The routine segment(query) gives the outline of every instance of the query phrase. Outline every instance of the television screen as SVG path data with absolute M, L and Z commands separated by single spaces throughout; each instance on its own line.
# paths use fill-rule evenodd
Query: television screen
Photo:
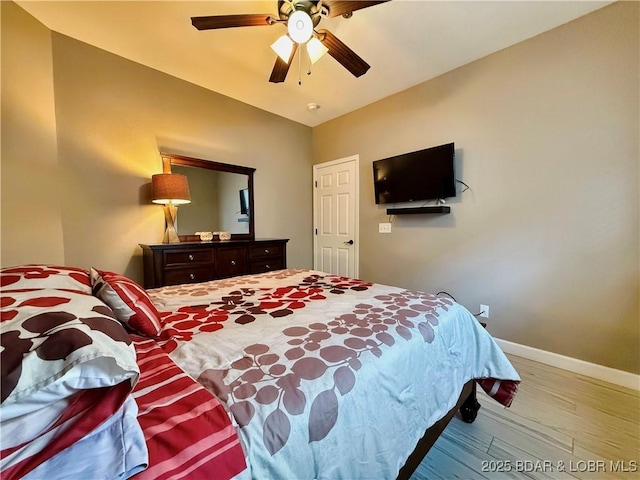
M 373 167 L 375 198 L 376 204 L 383 204 L 420 201 L 456 197 L 454 166 L 454 143 L 442 145 L 414 152 L 379 160 L 373 162 Z
M 248 188 L 244 188 L 246 189 L 242 189 L 239 191 L 240 201 L 240 213 L 243 215 L 248 215 L 249 211 L 249 207 Z

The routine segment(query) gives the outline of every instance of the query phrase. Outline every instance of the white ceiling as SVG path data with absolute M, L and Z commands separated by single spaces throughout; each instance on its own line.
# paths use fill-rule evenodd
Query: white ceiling
M 300 72 L 296 55 L 284 83 L 274 84 L 268 81 L 276 57 L 269 45 L 286 31 L 283 25 L 198 31 L 191 24 L 190 17 L 240 13 L 265 13 L 277 16 L 277 0 L 259 1 L 85 1 L 81 0 L 53 1 L 17 0 L 19 5 L 52 30 L 254 106 L 309 126 L 315 126 L 565 23 L 611 3 L 607 1 L 451 1 L 397 0 L 356 11 L 351 18 L 323 18 L 319 26 L 332 32 L 372 66 L 360 79 L 354 77 L 328 54 L 313 66 L 311 75 L 307 76 L 305 64 Z M 322 107 L 315 111 L 307 110 L 308 103 L 317 103 Z

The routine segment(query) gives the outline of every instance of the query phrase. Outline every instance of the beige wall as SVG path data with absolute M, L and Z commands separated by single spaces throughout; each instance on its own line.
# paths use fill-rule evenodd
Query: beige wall
M 1 75 L 2 79 L 1 96 L 1 141 L 0 228 L 3 233 L 0 240 L 2 264 L 6 266 L 5 259 L 12 264 L 43 262 L 64 264 L 64 251 L 59 194 L 61 189 L 56 149 L 55 115 L 51 32 L 45 27 L 32 19 L 28 14 L 10 2 L 0 2 L 1 14 Z
M 360 154 L 360 276 L 367 280 L 434 292 L 446 290 L 475 313 L 481 303 L 490 305 L 489 331 L 498 338 L 639 374 L 639 314 L 639 80 L 639 3 L 625 2 L 614 5 L 318 127 L 313 130 L 314 164 L 354 154 Z M 377 234 L 378 222 L 387 222 L 386 208 L 374 204 L 371 164 L 374 160 L 455 140 L 457 176 L 472 188 L 450 202 L 450 216 L 396 216 L 391 234 Z
M 287 263 L 292 267 L 311 267 L 311 129 L 56 33 L 50 32 L 12 3 L 2 2 L 3 87 L 2 158 L 3 179 L 2 190 L 2 266 L 34 261 L 58 262 L 87 268 L 93 266 L 123 273 L 142 281 L 142 265 L 138 243 L 161 243 L 164 219 L 161 207 L 150 203 L 149 183 L 151 175 L 162 171 L 159 150 L 222 162 L 255 167 L 256 233 L 258 237 L 290 238 Z M 37 106 L 42 104 L 33 97 L 45 96 L 43 119 L 10 119 L 5 126 L 5 70 L 21 76 L 11 83 L 18 97 Z M 5 58 L 4 45 L 18 45 L 32 55 L 24 58 L 16 54 Z M 34 68 L 43 68 L 36 83 L 28 80 Z M 48 135 L 42 147 L 33 144 L 43 132 Z M 46 194 L 55 190 L 56 198 L 39 198 L 37 194 Z M 4 147 L 8 136 L 15 148 Z M 27 242 L 34 230 L 42 234 Z M 12 102 L 12 113 L 23 109 Z M 34 67 L 29 61 L 34 55 L 39 60 Z M 14 198 L 9 192 L 25 192 Z M 284 183 L 292 186 L 290 190 L 281 188 Z M 52 110 L 55 94 L 55 118 Z M 39 164 L 46 162 L 47 171 Z

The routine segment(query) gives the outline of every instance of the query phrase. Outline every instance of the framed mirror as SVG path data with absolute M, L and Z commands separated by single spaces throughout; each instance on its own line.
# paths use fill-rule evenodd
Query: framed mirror
M 206 160 L 165 153 L 161 153 L 164 173 L 179 173 L 187 176 L 191 197 L 191 203 L 179 207 L 177 231 L 181 241 L 201 241 L 196 232 L 231 232 L 231 239 L 254 239 L 254 205 L 253 176 L 255 168 L 227 164 Z

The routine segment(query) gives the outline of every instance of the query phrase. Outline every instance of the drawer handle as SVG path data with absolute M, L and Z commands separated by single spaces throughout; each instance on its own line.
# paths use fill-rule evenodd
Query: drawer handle
M 271 268 L 269 264 L 266 264 L 265 267 L 266 269 L 270 270 Z
M 190 273 L 189 276 L 190 279 L 193 280 L 195 279 L 195 275 L 194 273 Z
M 236 265 L 236 261 L 235 260 L 231 260 L 231 265 Z
M 264 253 L 268 255 L 270 253 L 268 249 L 266 249 L 265 248 Z
M 193 261 L 194 259 L 194 258 L 193 254 L 189 254 L 188 256 L 188 260 Z

